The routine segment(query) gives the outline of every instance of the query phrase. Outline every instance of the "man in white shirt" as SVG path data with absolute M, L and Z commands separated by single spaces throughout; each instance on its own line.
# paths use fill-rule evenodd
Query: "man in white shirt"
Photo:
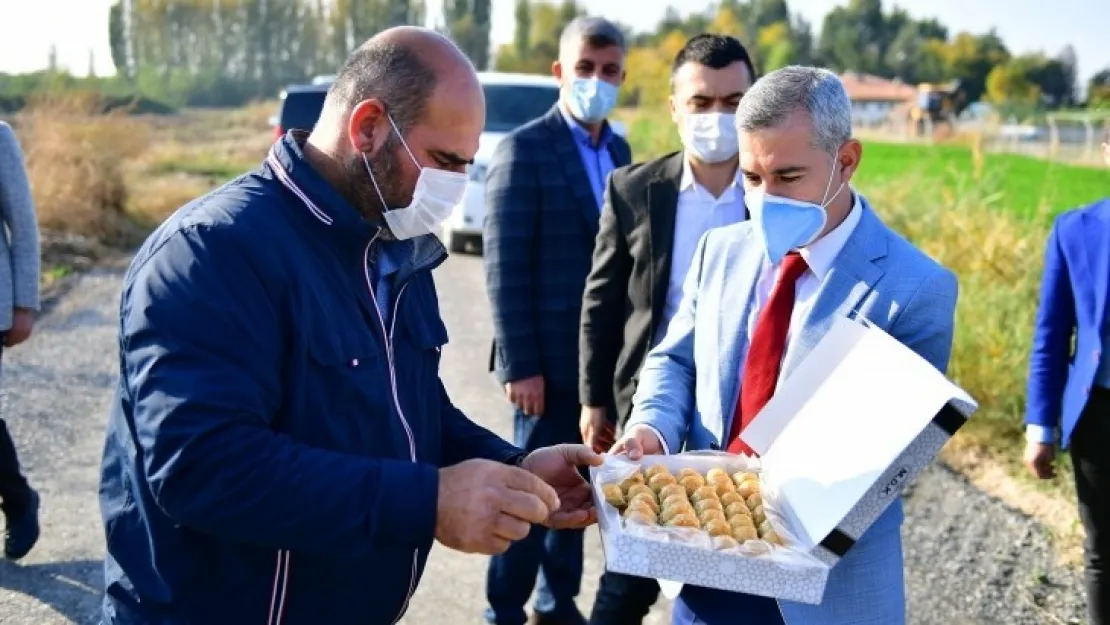
M 685 149 L 649 162 L 616 169 L 609 180 L 591 269 L 584 296 L 580 342 L 580 401 L 583 406 L 580 425 L 584 441 L 601 453 L 613 443 L 615 430 L 629 417 L 637 373 L 649 349 L 661 339 L 682 298 L 682 288 L 699 240 L 707 230 L 747 219 L 742 183 L 738 177 L 738 143 L 734 121 L 736 108 L 756 75 L 748 52 L 734 37 L 705 34 L 692 38 L 676 56 L 672 71 L 671 111 Z M 592 625 L 625 624 L 640 623 L 658 597 L 658 585 L 654 580 L 611 573 L 603 574 L 590 621 Z

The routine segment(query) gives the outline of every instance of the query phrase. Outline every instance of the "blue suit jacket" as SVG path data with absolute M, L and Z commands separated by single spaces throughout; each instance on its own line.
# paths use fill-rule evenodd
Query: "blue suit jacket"
M 1065 212 L 1057 218 L 1047 242 L 1039 308 L 1036 318 L 1028 386 L 1026 423 L 1051 428 L 1061 428 L 1061 443 L 1066 448 L 1088 399 L 1102 355 L 1102 328 L 1105 317 L 1110 269 L 1110 198 L 1085 208 Z
M 710 231 L 702 238 L 687 280 L 685 298 L 663 341 L 650 353 L 643 367 L 629 426 L 644 422 L 662 433 L 673 453 L 684 446 L 688 450 L 722 449 L 729 430 L 739 392 L 739 351 L 747 340 L 746 323 L 764 253 L 750 221 Z M 951 348 L 957 292 L 956 277 L 885 226 L 863 200 L 863 216 L 833 264 L 797 339 L 788 351 L 782 375 L 787 376 L 825 334 L 835 319 L 858 313 L 918 353 L 941 371 L 946 370 Z M 891 505 L 831 571 L 823 603 L 817 606 L 779 601 L 783 615 L 788 625 L 874 623 L 897 625 L 905 622 L 905 613 L 900 526 L 903 516 L 900 500 Z
M 556 105 L 546 115 L 517 129 L 498 144 L 490 163 L 486 185 L 487 214 L 483 240 L 487 290 L 493 314 L 494 338 L 491 368 L 502 383 L 543 374 L 548 388 L 577 392 L 579 322 L 585 282 L 589 272 L 601 213 L 572 134 Z M 608 146 L 615 168 L 631 162 L 630 146 L 622 137 L 614 136 Z

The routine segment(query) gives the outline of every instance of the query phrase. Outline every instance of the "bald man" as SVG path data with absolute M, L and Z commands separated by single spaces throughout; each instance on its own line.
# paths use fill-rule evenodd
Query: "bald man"
M 371 625 L 396 623 L 405 612 L 434 540 L 460 551 L 496 555 L 538 525 L 578 529 L 594 521 L 589 491 L 577 468 L 601 459 L 583 446 L 565 445 L 524 452 L 468 420 L 451 402 L 438 375 L 440 349 L 448 342 L 431 273 L 447 256 L 434 233 L 465 187 L 464 167 L 475 156 L 486 110 L 474 68 L 452 43 L 432 31 L 407 27 L 383 32 L 353 53 L 340 72 L 313 134 L 292 131 L 276 143 L 260 168 L 181 208 L 146 240 L 124 278 L 119 328 L 120 376 L 104 449 L 100 495 L 107 547 L 102 625 Z

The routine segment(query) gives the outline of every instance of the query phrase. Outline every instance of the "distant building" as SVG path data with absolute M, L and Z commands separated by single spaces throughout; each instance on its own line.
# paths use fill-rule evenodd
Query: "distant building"
M 915 86 L 903 82 L 897 79 L 890 79 L 852 72 L 847 72 L 841 75 L 841 79 L 852 102 L 853 123 L 860 126 L 874 126 L 887 121 L 895 109 L 908 109 L 917 103 L 918 91 Z

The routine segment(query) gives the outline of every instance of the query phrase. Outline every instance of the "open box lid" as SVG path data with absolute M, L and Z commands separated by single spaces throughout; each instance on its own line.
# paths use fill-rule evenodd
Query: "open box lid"
M 760 455 L 764 480 L 776 491 L 784 513 L 810 548 L 820 543 L 840 523 L 898 457 L 938 415 L 957 411 L 966 419 L 978 407 L 974 400 L 925 360 L 880 329 L 860 319 L 838 318 L 825 336 L 784 381 L 762 411 L 745 428 L 741 438 Z

